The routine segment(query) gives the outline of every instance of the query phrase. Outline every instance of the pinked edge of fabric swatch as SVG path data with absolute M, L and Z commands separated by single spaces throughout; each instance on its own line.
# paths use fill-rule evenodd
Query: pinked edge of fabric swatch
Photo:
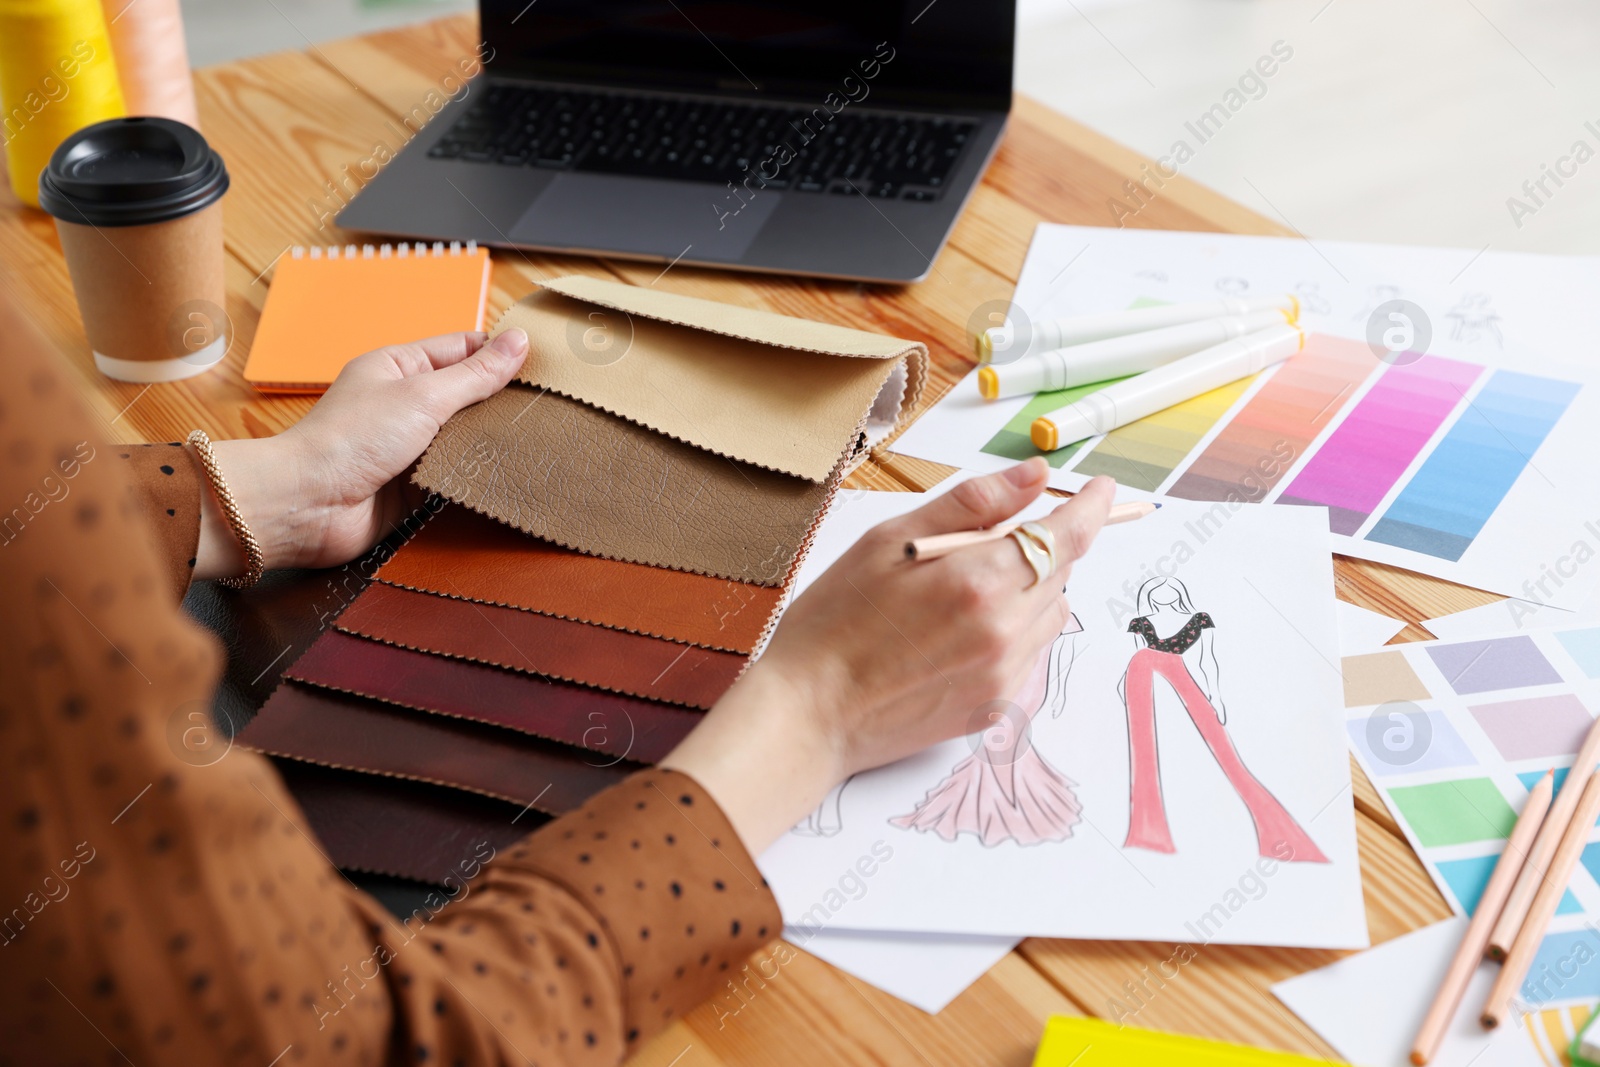
M 787 479 L 814 487 L 822 493 L 819 505 L 812 510 L 794 548 L 779 577 L 772 578 L 709 565 L 697 565 L 667 558 L 666 554 L 649 556 L 584 544 L 549 528 L 536 529 L 523 521 L 512 521 L 481 500 L 469 496 L 466 492 L 455 488 L 457 469 L 464 464 L 441 457 L 456 444 L 448 435 L 457 422 L 511 394 L 511 390 L 530 388 L 515 381 L 495 395 L 460 412 L 449 420 L 410 474 L 411 483 L 485 517 L 566 549 L 601 558 L 672 569 L 721 579 L 784 589 L 792 582 L 812 538 L 850 468 L 842 459 L 822 485 L 763 469 L 763 475 Z M 707 453 L 562 395 L 550 394 L 599 418 L 612 420 L 634 432 L 668 442 L 673 446 L 710 457 Z M 773 613 L 757 647 L 760 648 L 776 623 L 778 613 Z M 482 438 L 478 444 L 479 448 L 490 439 Z M 738 467 L 737 461 L 722 459 Z
M 570 808 L 560 808 L 554 805 L 540 803 L 545 791 L 532 797 L 496 792 L 490 789 L 447 780 L 430 775 L 372 768 L 339 761 L 296 754 L 286 750 L 257 743 L 244 736 L 256 719 L 236 736 L 236 741 L 247 749 L 269 756 L 315 766 L 385 778 L 421 782 L 445 788 L 455 789 L 500 801 L 526 806 L 554 818 L 581 806 L 581 801 Z M 636 770 L 627 767 L 623 773 L 614 775 L 616 781 L 621 781 Z M 298 687 L 300 683 L 280 683 L 280 691 L 286 684 Z M 595 766 L 584 763 L 587 768 Z

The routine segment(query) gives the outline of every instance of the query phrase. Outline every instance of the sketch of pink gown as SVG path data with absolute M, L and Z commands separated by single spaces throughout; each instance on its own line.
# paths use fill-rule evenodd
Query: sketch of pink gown
M 1154 711 L 1154 678 L 1159 675 L 1174 689 L 1195 727 L 1254 820 L 1260 856 L 1306 862 L 1327 862 L 1326 858 L 1272 793 L 1244 766 L 1224 726 L 1224 717 L 1198 684 L 1184 655 L 1215 625 L 1207 613 L 1190 611 L 1187 591 L 1176 578 L 1156 578 L 1140 591 L 1139 608 L 1147 613 L 1132 620 L 1128 628 L 1142 644 L 1132 656 L 1123 680 L 1130 744 L 1131 805 L 1129 830 L 1124 845 L 1171 853 L 1175 851 L 1166 818 L 1160 775 Z M 1164 608 L 1191 613 L 1187 622 L 1168 638 L 1159 637 L 1149 615 Z M 1208 644 L 1202 648 L 1201 672 L 1207 674 L 1204 656 L 1212 656 L 1212 674 L 1216 663 Z M 1162 603 L 1156 596 L 1169 594 L 1175 597 Z M 1208 677 L 1208 686 L 1214 693 L 1215 679 Z
M 1050 765 L 1031 742 L 1027 726 L 1048 703 L 1059 714 L 1065 682 L 1074 657 L 1073 635 L 1083 630 L 1075 615 L 1070 617 L 1059 638 L 1040 654 L 1015 702 L 1024 717 L 1003 716 L 981 734 L 978 751 L 963 760 L 917 804 L 912 813 L 889 819 L 895 827 L 933 832 L 950 842 L 963 833 L 975 834 L 986 848 L 1010 839 L 1023 846 L 1067 839 L 1080 819 L 1081 806 L 1073 790 L 1075 784 Z

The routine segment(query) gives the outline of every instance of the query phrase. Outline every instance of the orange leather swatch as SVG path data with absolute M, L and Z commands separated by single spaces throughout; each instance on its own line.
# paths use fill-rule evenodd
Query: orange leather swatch
M 815 483 L 721 457 L 654 432 L 555 393 L 514 383 L 489 399 L 464 409 L 446 423 L 412 476 L 416 484 L 530 534 L 582 552 L 775 587 L 782 585 L 844 471 L 842 460 L 825 482 Z
M 587 555 L 527 536 L 503 524 L 462 507 L 448 507 L 434 517 L 376 573 L 379 580 L 405 588 L 521 609 L 733 652 L 750 653 L 755 649 L 781 598 L 780 589 Z
M 338 618 L 337 629 L 407 648 L 466 659 L 677 704 L 709 709 L 740 674 L 747 660 L 744 656 L 494 605 L 448 598 L 377 583 L 368 587 Z
M 639 769 L 625 762 L 607 767 L 594 766 L 583 752 L 516 733 L 438 716 L 405 711 L 362 698 L 285 682 L 274 692 L 255 719 L 238 736 L 238 742 L 261 752 L 322 765 L 450 785 L 554 814 L 565 813 Z

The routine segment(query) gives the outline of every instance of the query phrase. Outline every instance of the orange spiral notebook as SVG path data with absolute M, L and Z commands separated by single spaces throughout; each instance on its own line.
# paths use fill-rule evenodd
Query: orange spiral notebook
M 243 375 L 257 390 L 279 392 L 323 392 L 350 359 L 377 348 L 452 332 L 482 329 L 490 275 L 490 255 L 475 242 L 419 244 L 294 248 L 278 261 Z

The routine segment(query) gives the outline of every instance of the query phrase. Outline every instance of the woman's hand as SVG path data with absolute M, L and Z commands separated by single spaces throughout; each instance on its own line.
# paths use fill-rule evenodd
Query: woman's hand
M 460 409 L 495 394 L 516 374 L 527 352 L 527 337 L 521 330 L 509 330 L 488 344 L 484 333 L 453 334 L 372 351 L 349 362 L 329 389 L 299 423 L 275 437 L 214 442 L 216 457 L 239 507 L 265 554 L 267 567 L 326 567 L 352 560 L 382 539 L 421 498 L 401 477 L 431 442 L 444 422 Z M 209 578 L 244 573 L 244 555 L 212 496 L 206 496 L 195 576 Z
M 917 511 L 871 530 L 821 577 L 787 612 L 764 655 L 662 764 L 688 772 L 716 797 L 753 853 L 761 851 L 820 801 L 834 784 L 851 774 L 900 759 L 932 744 L 987 727 L 984 705 L 1014 695 L 1044 648 L 1061 633 L 1070 612 L 1062 584 L 1103 524 L 1114 495 L 1114 482 L 1100 477 L 1042 521 L 1055 532 L 1060 569 L 1053 579 L 1029 590 L 1034 575 L 1011 538 L 967 548 L 928 563 L 906 560 L 903 545 L 915 537 L 996 525 L 1041 495 L 1049 470 L 1042 461 L 1031 460 L 1008 471 L 963 483 Z

